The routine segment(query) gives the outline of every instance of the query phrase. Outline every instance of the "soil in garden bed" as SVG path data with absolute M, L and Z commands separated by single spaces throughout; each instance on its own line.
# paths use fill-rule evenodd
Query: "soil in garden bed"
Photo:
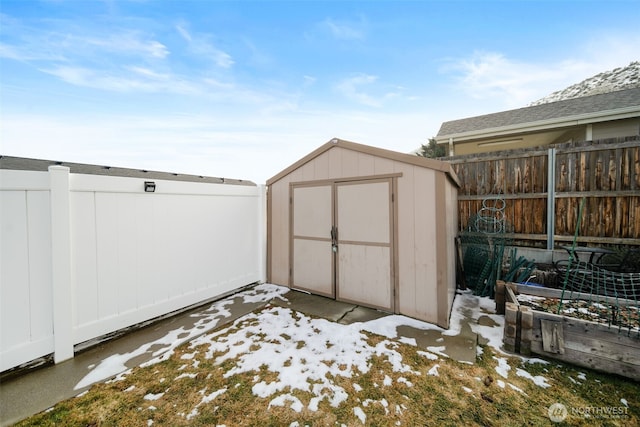
M 636 306 L 618 306 L 613 304 L 574 299 L 563 299 L 560 307 L 560 298 L 551 298 L 524 294 L 520 294 L 516 296 L 518 301 L 522 305 L 531 307 L 535 310 L 586 320 L 629 331 L 634 336 L 640 337 L 640 309 Z

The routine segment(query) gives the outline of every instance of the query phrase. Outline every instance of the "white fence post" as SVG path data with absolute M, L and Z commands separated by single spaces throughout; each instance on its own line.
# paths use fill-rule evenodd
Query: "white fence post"
M 73 306 L 73 299 L 71 281 L 71 243 L 70 210 L 69 168 L 62 166 L 49 166 L 51 195 L 50 201 L 51 205 L 51 233 L 52 255 L 52 276 L 54 351 L 54 362 L 58 363 L 74 357 L 72 314 Z

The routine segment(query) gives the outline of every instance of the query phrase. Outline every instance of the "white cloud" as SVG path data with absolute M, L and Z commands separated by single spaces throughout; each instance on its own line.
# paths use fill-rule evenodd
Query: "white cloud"
M 6 43 L 0 43 L 0 58 L 4 58 L 19 61 L 61 61 L 65 59 L 61 54 L 55 53 L 40 47 L 11 45 Z
M 106 54 L 112 54 L 137 58 L 160 59 L 166 58 L 169 54 L 168 48 L 163 44 L 135 31 L 124 30 L 115 34 L 87 34 L 91 29 L 72 29 L 65 33 L 54 31 L 28 31 L 19 39 L 14 40 L 10 43 L 0 43 L 0 55 L 7 58 L 28 61 L 87 61 L 102 60 Z
M 336 85 L 336 89 L 344 96 L 361 104 L 373 107 L 381 107 L 381 101 L 363 91 L 362 87 L 369 87 L 378 80 L 377 76 L 362 74 L 357 74 L 343 80 Z
M 393 87 L 390 91 L 389 87 L 380 87 L 376 84 L 380 77 L 363 73 L 358 73 L 342 80 L 335 85 L 335 89 L 343 96 L 359 104 L 371 107 L 382 107 L 387 100 L 398 97 L 403 90 L 400 86 Z M 384 92 L 381 94 L 371 94 L 376 92 Z
M 555 85 L 570 73 L 575 76 L 576 68 L 581 68 L 580 64 L 568 62 L 559 64 L 545 65 L 514 61 L 499 53 L 493 52 L 475 52 L 471 57 L 460 60 L 450 65 L 450 69 L 459 73 L 457 80 L 457 87 L 473 97 L 481 99 L 488 98 L 499 98 L 505 100 L 507 105 L 514 107 L 523 106 L 537 97 L 544 96 L 544 88 Z
M 190 42 L 192 41 L 192 38 L 189 32 L 186 27 L 188 25 L 182 21 L 181 23 L 176 25 L 176 29 L 181 36 L 185 41 Z
M 143 67 L 129 66 L 114 70 L 104 70 L 75 66 L 53 66 L 53 67 L 39 69 L 43 72 L 54 76 L 69 84 L 107 91 L 124 92 L 163 92 L 183 94 L 195 94 L 199 93 L 198 85 L 171 75 L 159 73 Z
M 590 39 L 560 60 L 545 58 L 535 61 L 514 59 L 500 52 L 476 51 L 471 56 L 448 61 L 442 69 L 445 73 L 452 72 L 458 89 L 478 99 L 498 99 L 509 108 L 522 107 L 537 99 L 581 81 L 598 73 L 626 65 L 632 61 L 640 59 L 640 52 L 637 47 L 640 46 L 640 35 L 597 35 Z
M 211 42 L 212 35 L 196 33 L 198 34 L 193 34 L 189 31 L 185 22 L 181 22 L 180 24 L 176 25 L 176 29 L 180 35 L 188 44 L 189 50 L 201 60 L 207 60 L 211 61 L 221 68 L 227 69 L 232 67 L 234 63 L 232 56 L 226 52 L 216 47 L 213 42 Z
M 108 52 L 124 55 L 139 55 L 145 57 L 160 59 L 166 58 L 170 53 L 167 47 L 163 44 L 156 40 L 150 39 L 136 31 L 126 30 L 122 30 L 121 32 L 107 36 L 97 35 L 87 37 L 75 35 L 66 38 L 68 44 L 70 48 L 77 49 L 86 46 L 93 51 L 97 48 L 99 51 Z
M 136 66 L 131 66 L 126 68 L 130 69 L 129 70 L 142 76 L 149 79 L 161 81 L 167 81 L 172 77 L 166 73 L 159 73 L 147 68 Z
M 631 62 L 640 60 L 640 34 L 636 31 L 626 33 L 614 34 L 601 32 L 597 31 L 590 40 L 589 38 L 580 49 L 580 54 L 588 59 L 594 74 L 611 69 L 627 65 Z
M 361 40 L 365 39 L 365 32 L 363 28 L 363 20 L 358 23 L 348 22 L 338 22 L 332 19 L 328 18 L 321 23 L 322 27 L 329 31 L 330 34 L 337 39 L 342 40 Z

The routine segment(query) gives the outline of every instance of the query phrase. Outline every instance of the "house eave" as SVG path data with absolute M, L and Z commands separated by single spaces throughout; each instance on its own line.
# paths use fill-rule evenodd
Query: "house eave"
M 504 126 L 451 134 L 440 135 L 435 137 L 437 144 L 443 144 L 448 143 L 453 139 L 454 142 L 460 142 L 518 134 L 528 133 L 532 132 L 590 124 L 607 121 L 632 118 L 640 116 L 640 106 L 633 106 L 624 108 L 570 116 Z

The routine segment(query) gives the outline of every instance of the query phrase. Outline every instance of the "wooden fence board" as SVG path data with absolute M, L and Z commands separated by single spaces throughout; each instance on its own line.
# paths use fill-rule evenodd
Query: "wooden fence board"
M 622 138 L 624 139 L 562 144 L 556 146 L 555 187 L 549 190 L 548 175 L 548 150 L 534 149 L 524 149 L 481 155 L 463 156 L 448 158 L 462 183 L 459 195 L 459 230 L 465 230 L 468 226 L 468 218 L 480 212 L 483 198 L 501 195 L 506 200 L 505 219 L 512 227 L 516 239 L 520 238 L 538 240 L 546 240 L 547 231 L 547 210 L 551 208 L 554 215 L 554 235 L 564 240 L 574 235 L 577 224 L 580 203 L 583 197 L 587 198 L 579 233 L 582 242 L 601 243 L 622 243 L 640 245 L 640 137 Z M 555 206 L 547 207 L 547 191 L 553 191 Z

